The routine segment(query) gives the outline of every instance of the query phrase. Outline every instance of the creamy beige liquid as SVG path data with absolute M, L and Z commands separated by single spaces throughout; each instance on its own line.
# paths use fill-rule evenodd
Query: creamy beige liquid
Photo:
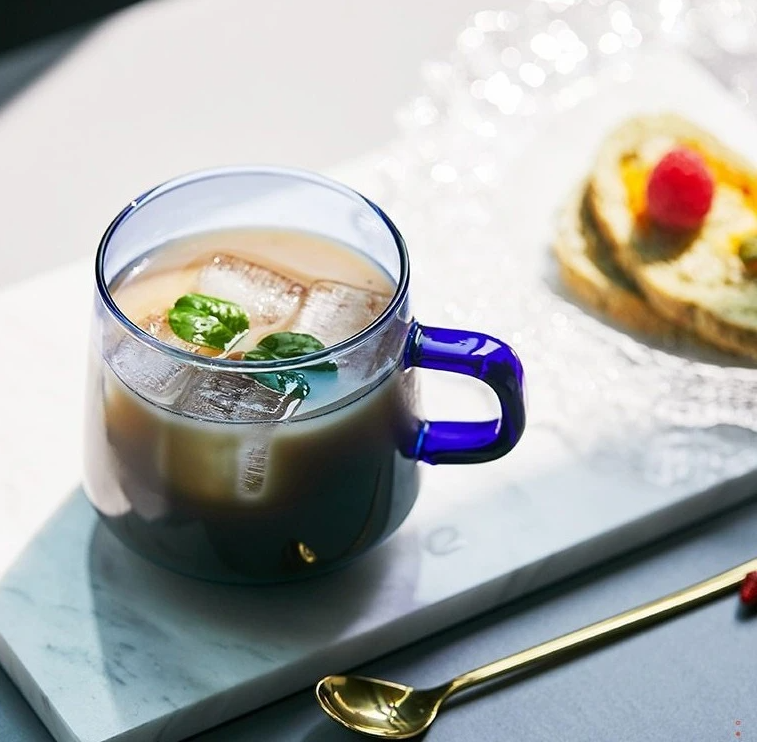
M 312 390 L 306 401 L 282 402 L 245 375 L 180 369 L 164 388 L 144 387 L 132 367 L 118 360 L 135 341 L 127 337 L 92 361 L 86 471 L 85 482 L 92 501 L 115 533 L 145 556 L 182 572 L 232 581 L 267 581 L 327 570 L 360 553 L 392 531 L 407 514 L 417 494 L 417 470 L 411 455 L 419 428 L 414 373 L 400 367 L 408 320 L 394 318 L 371 342 L 340 359 L 338 373 L 305 372 Z M 122 274 L 110 289 L 118 305 L 128 317 L 163 341 L 202 353 L 214 353 L 176 339 L 161 318 L 179 296 L 199 290 L 198 281 L 207 280 L 215 287 L 217 260 L 245 260 L 285 278 L 264 284 L 265 302 L 249 299 L 246 282 L 227 284 L 236 297 L 210 294 L 228 300 L 245 299 L 250 305 L 251 331 L 235 348 L 253 347 L 260 337 L 279 330 L 308 331 L 329 346 L 354 334 L 381 314 L 395 289 L 390 279 L 377 265 L 343 245 L 300 232 L 237 230 L 204 234 L 163 246 Z M 335 316 L 314 313 L 320 291 L 336 292 Z M 156 364 L 155 351 L 136 357 L 141 368 Z M 282 314 L 276 288 L 288 291 Z M 206 406 L 203 396 L 211 386 L 216 397 Z M 265 412 L 255 406 L 265 398 Z
M 377 315 L 384 309 L 394 291 L 394 286 L 389 277 L 369 259 L 333 241 L 306 233 L 292 231 L 239 229 L 200 234 L 167 245 L 146 258 L 129 272 L 112 291 L 119 308 L 137 325 L 155 312 L 170 308 L 180 296 L 193 292 L 201 293 L 202 283 L 198 283 L 198 273 L 214 259 L 237 258 L 270 270 L 289 279 L 306 290 L 315 283 L 321 281 L 335 282 L 373 293 L 377 296 L 375 307 Z M 253 347 L 261 337 L 267 334 L 288 329 L 296 316 L 296 307 L 293 313 L 280 321 L 251 325 L 250 333 L 234 348 L 244 350 Z M 332 336 L 330 344 L 347 338 Z M 235 297 L 217 295 L 220 299 L 234 300 Z

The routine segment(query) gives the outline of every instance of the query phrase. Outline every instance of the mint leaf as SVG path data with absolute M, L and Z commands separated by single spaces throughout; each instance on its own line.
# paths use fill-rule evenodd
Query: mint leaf
M 268 373 L 255 374 L 255 379 L 265 386 L 286 395 L 291 395 L 303 399 L 310 393 L 310 387 L 303 374 L 299 372 L 289 371 Z
M 268 335 L 258 342 L 258 348 L 268 352 L 276 359 L 290 359 L 323 350 L 325 346 L 322 342 L 310 334 L 289 332 L 279 332 Z M 331 371 L 337 371 L 336 362 L 328 361 L 311 367 L 310 370 Z
M 258 347 L 258 348 L 245 352 L 242 360 L 253 361 L 261 361 L 278 360 L 275 356 L 268 351 Z
M 267 372 L 251 374 L 257 381 L 267 387 L 283 394 L 292 395 L 304 400 L 310 392 L 310 387 L 303 373 L 294 371 L 283 371 L 279 372 Z M 256 349 L 244 353 L 243 360 L 249 361 L 270 360 L 275 360 L 268 352 L 260 349 Z
M 238 334 L 245 332 L 249 329 L 249 318 L 244 309 L 236 303 L 200 294 L 193 294 L 182 295 L 175 303 L 175 307 L 191 308 L 216 317 L 232 331 Z
M 235 339 L 236 335 L 217 318 L 210 315 L 202 314 L 193 309 L 174 308 L 169 310 L 168 315 L 169 323 L 174 333 L 184 340 L 195 344 L 223 350 Z
M 323 349 L 324 345 L 313 336 L 301 333 L 282 332 L 268 335 L 259 342 L 256 348 L 241 354 L 241 361 L 263 361 L 289 359 L 294 358 Z M 310 387 L 303 372 L 295 371 L 275 371 L 271 372 L 251 372 L 250 375 L 261 384 L 280 393 L 304 399 L 310 392 Z M 329 361 L 314 367 L 309 367 L 309 370 L 337 371 L 336 363 Z
M 258 346 L 263 348 L 269 351 L 279 358 L 292 358 L 319 351 L 325 348 L 324 344 L 313 336 L 305 333 L 283 332 L 279 332 L 268 335 L 258 342 Z
M 172 330 L 179 337 L 188 342 L 221 350 L 226 350 L 238 340 L 249 328 L 249 319 L 244 309 L 235 303 L 199 294 L 188 294 L 179 298 L 172 309 L 168 310 L 168 319 Z

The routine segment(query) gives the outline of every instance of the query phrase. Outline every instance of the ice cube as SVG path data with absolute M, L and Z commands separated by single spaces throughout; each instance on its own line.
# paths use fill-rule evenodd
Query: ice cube
M 239 496 L 246 499 L 253 500 L 258 498 L 263 487 L 268 459 L 268 449 L 271 431 L 261 430 L 259 436 L 241 448 L 239 461 L 240 465 L 237 491 Z
M 197 282 L 197 292 L 237 303 L 249 313 L 251 326 L 277 323 L 285 320 L 296 311 L 305 289 L 301 284 L 281 274 L 237 257 L 226 255 L 216 255 L 200 269 Z
M 311 334 L 327 346 L 331 346 L 358 333 L 377 318 L 387 305 L 391 295 L 353 287 L 343 283 L 328 281 L 317 281 L 309 289 L 303 301 L 302 306 L 291 327 L 290 331 Z
M 301 398 L 293 394 L 282 393 L 269 388 L 256 380 L 249 374 L 195 370 L 176 404 L 176 409 L 190 415 L 214 421 L 244 422 L 281 420 L 292 415 L 301 402 Z
M 168 321 L 167 312 L 156 312 L 149 315 L 137 324 L 152 336 L 164 343 L 191 352 L 196 352 L 201 348 L 198 345 L 185 341 L 173 332 Z
M 188 372 L 187 366 L 129 336 L 125 336 L 118 343 L 111 356 L 111 365 L 123 382 L 137 393 L 157 402 L 169 403 L 176 397 Z M 153 313 L 138 323 L 141 328 L 160 341 L 191 352 L 195 352 L 200 348 L 177 337 L 171 329 L 165 313 Z

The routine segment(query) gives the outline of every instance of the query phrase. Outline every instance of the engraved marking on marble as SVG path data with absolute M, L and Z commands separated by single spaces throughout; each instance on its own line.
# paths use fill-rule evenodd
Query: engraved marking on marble
M 436 556 L 445 556 L 461 549 L 467 546 L 467 542 L 461 535 L 456 528 L 449 526 L 444 526 L 434 530 L 427 535 L 424 540 L 424 545 L 427 551 Z

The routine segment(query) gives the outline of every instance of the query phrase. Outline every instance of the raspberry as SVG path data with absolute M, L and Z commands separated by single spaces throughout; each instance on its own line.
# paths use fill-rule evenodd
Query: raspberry
M 741 584 L 740 595 L 742 603 L 749 606 L 757 606 L 757 571 L 748 573 Z
M 647 185 L 647 208 L 649 216 L 660 226 L 681 230 L 695 229 L 701 225 L 712 204 L 714 185 L 713 178 L 703 159 L 698 153 L 686 148 L 677 148 L 667 153 L 657 164 L 650 175 Z

